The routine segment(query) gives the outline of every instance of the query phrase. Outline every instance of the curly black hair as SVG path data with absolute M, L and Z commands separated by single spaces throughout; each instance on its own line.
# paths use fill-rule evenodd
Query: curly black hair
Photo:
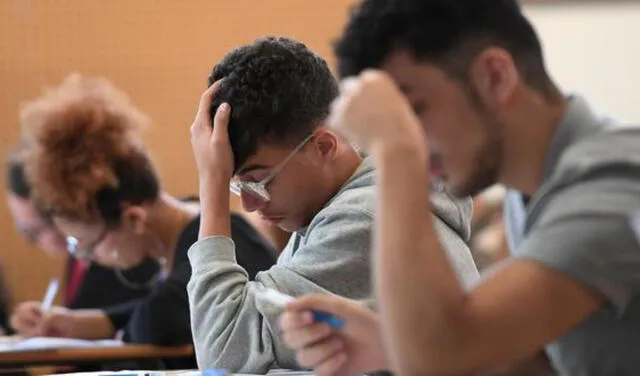
M 531 24 L 523 14 L 516 0 L 364 0 L 353 8 L 346 28 L 333 46 L 338 60 L 338 73 L 342 78 L 356 75 L 367 68 L 379 68 L 392 52 L 405 51 L 413 55 L 416 59 L 434 64 L 451 76 L 465 82 L 469 66 L 475 56 L 488 46 L 497 46 L 505 49 L 511 54 L 525 81 L 535 89 L 548 93 L 552 85 L 544 67 L 542 48 L 538 37 Z
M 250 44 L 239 47 L 228 53 L 214 68 L 208 80 L 209 86 L 219 79 L 225 78 L 216 94 L 211 109 L 212 118 L 220 104 L 227 102 L 232 108 L 229 130 L 230 141 L 234 156 L 234 170 L 237 171 L 256 151 L 261 144 L 269 144 L 287 146 L 297 143 L 321 124 L 329 112 L 331 103 L 338 94 L 338 85 L 325 60 L 313 52 L 302 43 L 289 38 L 272 36 L 259 39 Z

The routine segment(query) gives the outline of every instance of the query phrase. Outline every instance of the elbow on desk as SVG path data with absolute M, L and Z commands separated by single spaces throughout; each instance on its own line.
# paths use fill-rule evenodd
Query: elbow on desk
M 225 369 L 232 373 L 266 374 L 273 365 L 275 360 L 272 352 L 268 350 L 269 345 L 263 342 L 262 335 L 259 330 L 250 336 L 233 333 L 234 325 L 230 324 L 223 329 L 213 330 L 209 327 L 205 330 L 194 331 L 194 338 L 197 364 L 200 369 Z
M 474 340 L 471 329 L 462 319 L 454 315 L 444 320 L 448 322 L 440 324 L 438 330 L 432 331 L 415 332 L 405 341 L 403 346 L 397 346 L 397 351 L 390 357 L 397 374 L 405 376 L 456 376 L 473 374 L 479 370 L 478 343 Z

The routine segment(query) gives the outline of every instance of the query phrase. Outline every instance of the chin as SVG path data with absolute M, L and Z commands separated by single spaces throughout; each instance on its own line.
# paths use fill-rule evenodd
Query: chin
M 449 193 L 458 198 L 473 197 L 482 192 L 487 188 L 492 185 L 493 185 L 493 181 L 489 181 L 488 183 L 486 179 L 471 179 L 463 181 L 452 181 L 450 178 L 447 182 L 447 186 Z
M 286 232 L 291 233 L 296 231 L 301 228 L 299 227 L 301 226 L 294 226 L 290 224 L 284 223 L 280 222 L 282 223 L 277 224 L 277 226 L 276 227 Z
M 277 225 L 278 228 L 288 233 L 292 233 L 301 229 L 306 226 L 299 221 L 291 220 L 287 220 L 285 219 L 280 221 Z M 307 224 L 308 226 L 308 221 Z

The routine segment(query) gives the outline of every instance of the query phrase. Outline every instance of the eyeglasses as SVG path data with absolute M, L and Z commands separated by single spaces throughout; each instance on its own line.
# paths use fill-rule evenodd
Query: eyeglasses
M 97 239 L 92 242 L 88 246 L 81 248 L 79 246 L 79 242 L 77 238 L 70 235 L 66 237 L 67 251 L 75 258 L 81 260 L 90 260 L 93 255 L 94 249 L 105 239 L 109 232 L 109 228 L 105 228 Z
M 279 172 L 283 169 L 287 162 L 309 142 L 316 134 L 312 133 L 300 142 L 286 158 L 274 168 L 270 174 L 259 182 L 248 182 L 237 180 L 232 180 L 230 183 L 230 191 L 237 196 L 241 196 L 243 192 L 251 195 L 265 202 L 269 202 L 272 198 L 266 188 L 267 185 L 272 182 Z

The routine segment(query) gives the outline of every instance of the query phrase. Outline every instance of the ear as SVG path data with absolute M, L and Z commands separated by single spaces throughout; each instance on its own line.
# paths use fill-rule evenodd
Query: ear
M 129 230 L 137 234 L 142 234 L 145 230 L 148 214 L 146 210 L 140 206 L 134 206 L 129 206 L 124 209 L 122 215 L 122 222 L 124 227 Z
M 470 67 L 469 74 L 470 81 L 475 91 L 482 103 L 488 107 L 497 111 L 503 106 L 511 100 L 520 81 L 520 74 L 510 53 L 501 48 L 496 47 L 492 47 L 484 50 L 475 58 Z
M 322 129 L 317 130 L 313 140 L 312 141 L 318 155 L 323 158 L 333 158 L 337 151 L 339 140 L 337 135 L 329 130 L 324 128 L 320 128 Z

